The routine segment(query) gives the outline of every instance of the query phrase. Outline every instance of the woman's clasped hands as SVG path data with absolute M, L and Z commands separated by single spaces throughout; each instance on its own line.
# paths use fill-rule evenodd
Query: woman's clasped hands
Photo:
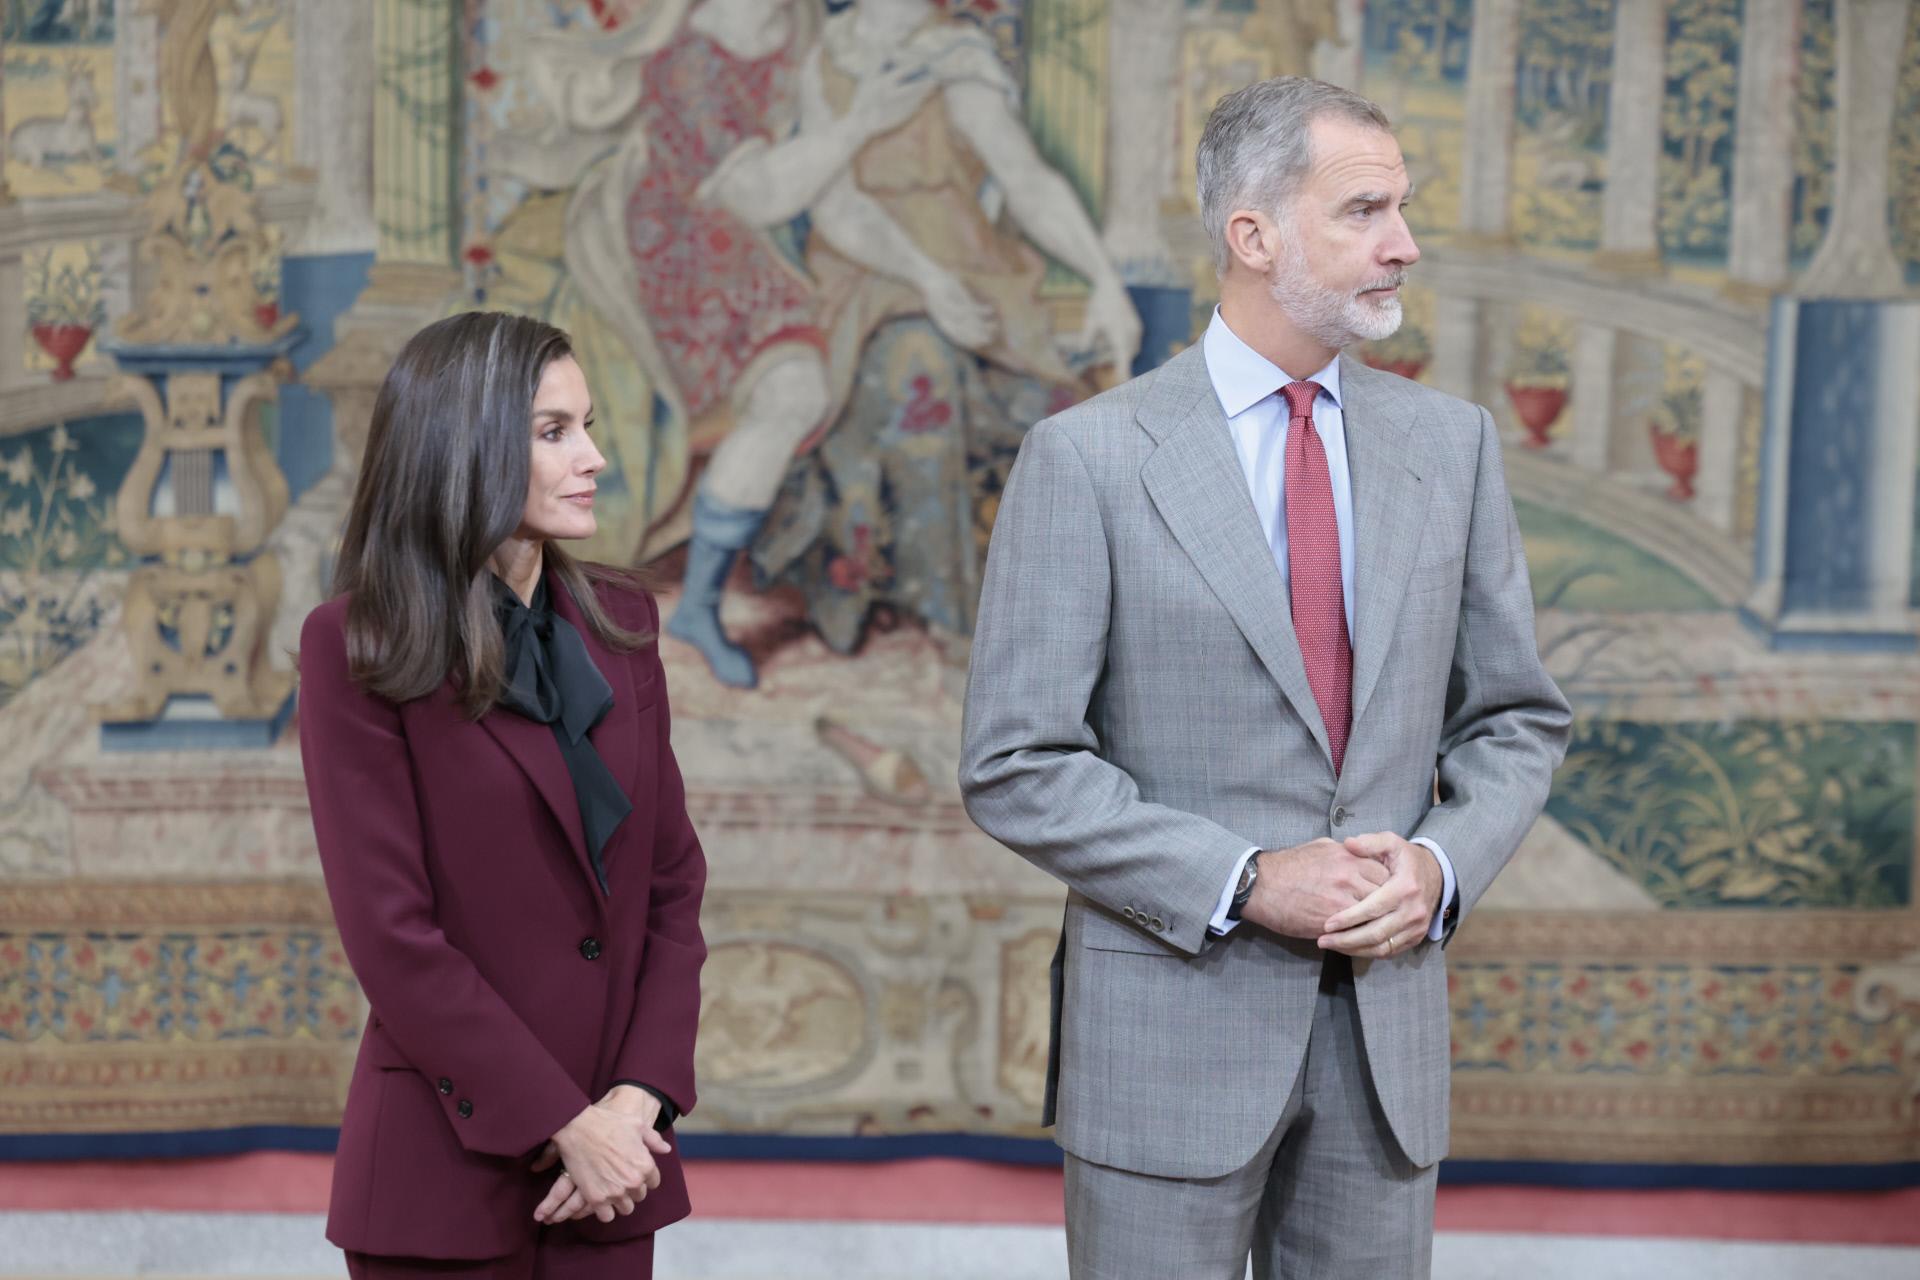
M 671 1150 L 666 1138 L 654 1129 L 662 1104 L 646 1090 L 619 1084 L 556 1133 L 532 1167 L 539 1174 L 559 1163 L 563 1170 L 533 1215 L 537 1222 L 554 1224 L 592 1215 L 604 1223 L 629 1214 L 661 1181 L 657 1157 Z

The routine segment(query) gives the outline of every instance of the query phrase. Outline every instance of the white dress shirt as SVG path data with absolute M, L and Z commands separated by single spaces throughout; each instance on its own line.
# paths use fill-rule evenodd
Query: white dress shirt
M 1203 339 L 1203 353 L 1214 390 L 1228 419 L 1228 427 L 1252 497 L 1253 504 L 1284 585 L 1289 581 L 1284 493 L 1287 408 L 1279 388 L 1296 381 L 1314 381 L 1320 388 L 1313 405 L 1313 423 L 1327 457 L 1338 536 L 1344 608 L 1349 639 L 1354 635 L 1354 531 L 1352 489 L 1342 408 L 1339 355 L 1308 379 L 1297 379 L 1253 350 L 1234 333 L 1216 308 Z M 1443 873 L 1443 891 L 1427 937 L 1437 941 L 1443 937 L 1445 908 L 1455 899 L 1456 879 L 1450 859 L 1433 840 L 1416 836 L 1415 841 L 1432 851 Z M 1246 861 L 1260 850 L 1252 847 L 1236 862 L 1209 926 L 1217 935 L 1229 932 L 1238 924 L 1226 915 Z

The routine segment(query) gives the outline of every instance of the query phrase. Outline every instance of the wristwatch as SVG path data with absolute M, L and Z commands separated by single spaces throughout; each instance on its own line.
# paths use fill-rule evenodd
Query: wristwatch
M 1247 858 L 1235 888 L 1226 912 L 1226 918 L 1230 921 L 1239 921 L 1246 906 L 1250 900 L 1259 874 L 1258 861 L 1261 853 L 1256 852 Z

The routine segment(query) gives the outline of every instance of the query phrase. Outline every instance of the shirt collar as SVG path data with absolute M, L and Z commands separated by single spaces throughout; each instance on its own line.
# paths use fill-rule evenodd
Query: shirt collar
M 1216 306 L 1203 339 L 1203 352 L 1211 381 L 1226 414 L 1231 420 L 1289 383 L 1303 380 L 1316 382 L 1337 406 L 1341 404 L 1340 359 L 1338 352 L 1327 365 L 1308 379 L 1299 379 L 1282 370 L 1250 347 L 1231 329 Z
M 536 583 L 531 599 L 523 602 L 512 588 L 496 573 L 488 570 L 493 584 L 497 614 L 503 617 L 519 607 L 537 615 L 551 612 L 551 605 L 547 571 L 544 565 Z

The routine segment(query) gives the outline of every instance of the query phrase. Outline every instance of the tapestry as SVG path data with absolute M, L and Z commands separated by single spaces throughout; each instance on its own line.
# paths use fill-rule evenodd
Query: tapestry
M 100 718 L 148 686 L 128 584 L 154 556 L 129 537 L 123 488 L 184 484 L 141 470 L 145 428 L 101 336 L 142 305 L 137 204 L 180 145 L 166 34 L 202 22 L 210 172 L 259 209 L 258 296 L 302 326 L 276 397 L 251 422 L 292 487 L 264 542 L 281 568 L 263 664 L 283 672 L 302 616 L 318 601 L 392 335 L 471 306 L 534 314 L 569 331 L 593 391 L 607 468 L 590 557 L 648 568 L 660 586 L 675 747 L 711 869 L 693 1143 L 702 1137 L 975 1138 L 1036 1154 L 1061 887 L 971 827 L 954 782 L 975 599 L 1001 487 L 1029 427 L 1196 342 L 1217 292 L 1193 187 L 1193 149 L 1212 103 L 1259 76 L 1312 73 L 1359 89 L 1390 114 L 1418 189 L 1408 214 L 1425 256 L 1410 271 L 1402 330 L 1354 354 L 1492 410 L 1530 566 L 1542 656 L 1578 714 L 1571 747 L 1537 827 L 1447 950 L 1454 1049 L 1453 1157 L 1496 1164 L 1790 1168 L 1807 1180 L 1920 1161 L 1920 913 L 1915 896 L 1920 650 L 1920 7 L 1909 0 L 718 0 L 179 0 L 172 6 L 15 0 L 0 7 L 0 297 L 10 307 L 0 366 L 0 1156 L 328 1140 L 366 1010 L 329 923 L 291 725 L 266 719 L 254 740 L 170 720 L 136 751 Z M 313 83 L 360 65 L 366 93 L 321 95 Z M 343 246 L 371 256 L 345 286 Z

